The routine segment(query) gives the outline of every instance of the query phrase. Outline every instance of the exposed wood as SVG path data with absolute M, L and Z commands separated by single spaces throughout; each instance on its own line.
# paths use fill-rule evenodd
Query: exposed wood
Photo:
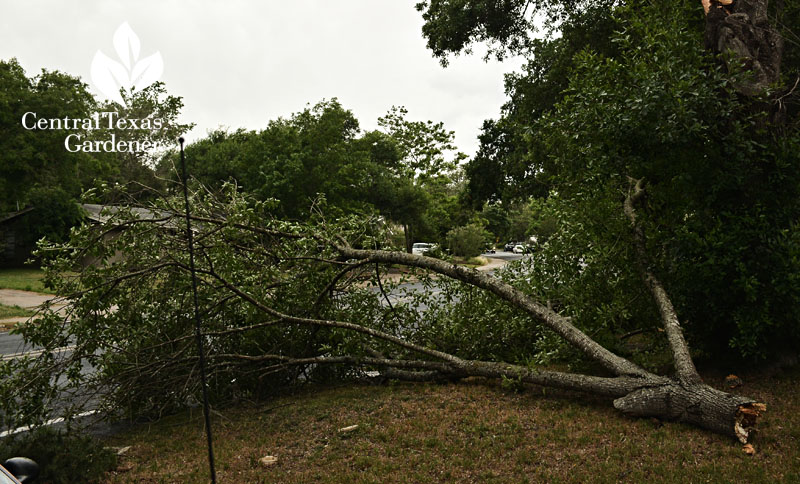
M 753 434 L 760 413 L 752 409 L 767 409 L 764 405 L 749 398 L 723 392 L 702 384 L 693 384 L 685 385 L 678 382 L 674 382 L 666 385 L 642 388 L 614 401 L 614 407 L 627 414 L 642 417 L 653 417 L 691 424 L 725 435 L 736 438 L 743 443 L 747 443 Z

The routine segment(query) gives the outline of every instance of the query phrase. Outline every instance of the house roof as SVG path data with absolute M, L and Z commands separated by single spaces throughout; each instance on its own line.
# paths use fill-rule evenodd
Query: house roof
M 0 224 L 2 224 L 10 221 L 35 209 L 32 207 L 27 207 L 27 208 L 15 212 L 11 212 L 0 216 Z
M 86 211 L 88 219 L 94 222 L 105 223 L 121 211 L 129 212 L 136 218 L 140 220 L 148 220 L 167 219 L 160 223 L 170 228 L 179 228 L 180 224 L 179 220 L 175 219 L 176 214 L 172 212 L 138 207 L 133 207 L 93 204 L 81 204 L 81 207 Z
M 122 211 L 129 213 L 135 218 L 141 220 L 149 220 L 166 219 L 159 223 L 171 228 L 182 228 L 181 221 L 177 218 L 180 214 L 167 211 L 137 207 L 132 207 L 96 204 L 81 204 L 81 206 L 86 213 L 87 219 L 93 222 L 104 223 Z M 8 223 L 34 210 L 36 207 L 29 207 L 18 211 L 0 214 L 0 225 Z

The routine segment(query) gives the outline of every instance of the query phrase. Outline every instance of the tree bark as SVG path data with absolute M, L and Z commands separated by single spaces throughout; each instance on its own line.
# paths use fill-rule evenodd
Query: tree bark
M 677 382 L 672 382 L 667 384 L 653 387 L 644 387 L 614 401 L 614 407 L 626 414 L 641 417 L 652 417 L 690 424 L 736 438 L 743 443 L 747 443 L 754 432 L 757 419 L 766 409 L 765 405 L 749 398 L 720 391 L 703 384 L 685 384 Z
M 390 264 L 399 264 L 426 269 L 489 291 L 531 315 L 610 371 L 617 375 L 633 375 L 646 376 L 647 372 L 629 361 L 614 354 L 590 338 L 571 323 L 570 318 L 561 315 L 532 299 L 526 294 L 496 278 L 488 276 L 476 270 L 463 267 L 437 259 L 394 251 L 363 250 L 337 245 L 337 249 L 345 258 Z
M 403 227 L 404 233 L 404 237 L 406 253 L 412 254 L 413 244 L 413 229 L 412 225 L 408 224 L 404 224 Z
M 469 377 L 481 377 L 491 379 L 503 379 L 615 398 L 613 404 L 616 409 L 627 415 L 638 417 L 649 417 L 688 424 L 738 439 L 741 443 L 747 443 L 754 433 L 758 417 L 766 410 L 766 406 L 750 398 L 723 392 L 701 383 L 685 383 L 665 377 L 654 375 L 647 377 L 603 377 L 548 371 L 540 371 L 512 364 L 469 360 L 448 361 L 402 360 L 387 358 L 376 353 L 374 357 L 333 357 L 293 358 L 281 355 L 246 356 L 242 355 L 216 355 L 222 359 L 240 359 L 248 361 L 276 361 L 279 367 L 291 365 L 328 364 L 379 367 L 384 378 L 418 382 L 458 380 Z
M 624 203 L 623 208 L 625 214 L 630 221 L 634 239 L 633 243 L 640 274 L 645 285 L 650 291 L 656 305 L 659 310 L 666 335 L 671 349 L 678 378 L 684 383 L 698 383 L 701 379 L 695 367 L 676 312 L 666 291 L 649 266 L 647 255 L 645 234 L 641 226 L 637 222 L 634 204 L 644 196 L 643 180 L 631 180 L 632 187 Z
M 736 88 L 742 95 L 755 96 L 779 81 L 781 62 L 784 44 L 782 36 L 769 22 L 767 16 L 768 0 L 703 0 L 706 17 L 705 44 L 707 49 L 719 54 L 730 54 L 734 61 L 742 62 L 746 70 L 751 73 L 750 78 L 737 83 Z

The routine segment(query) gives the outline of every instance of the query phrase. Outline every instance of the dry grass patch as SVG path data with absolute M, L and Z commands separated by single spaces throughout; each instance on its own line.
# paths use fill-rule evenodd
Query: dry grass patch
M 569 393 L 531 388 L 520 395 L 477 381 L 460 384 L 435 385 L 395 384 L 384 386 L 355 385 L 305 391 L 293 396 L 281 397 L 262 406 L 238 407 L 213 418 L 219 482 L 354 483 L 457 482 L 461 483 L 586 482 L 656 482 L 767 483 L 800 481 L 800 402 L 797 385 L 800 370 L 770 375 L 745 376 L 745 385 L 736 390 L 770 403 L 753 456 L 746 455 L 735 441 L 687 426 L 625 417 L 612 409 L 608 401 Z M 113 438 L 109 445 L 133 445 L 131 452 L 122 459 L 120 471 L 108 474 L 107 483 L 191 483 L 207 481 L 207 463 L 201 411 L 174 416 Z M 278 457 L 277 464 L 265 468 L 258 460 L 267 455 Z M 721 385 L 724 375 L 708 375 L 707 380 Z M 357 428 L 346 433 L 338 430 L 358 424 Z

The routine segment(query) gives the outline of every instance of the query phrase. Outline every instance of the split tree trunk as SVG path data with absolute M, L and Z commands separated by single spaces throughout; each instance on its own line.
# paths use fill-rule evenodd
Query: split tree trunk
M 674 382 L 670 384 L 654 387 L 644 387 L 614 401 L 614 407 L 626 414 L 643 417 L 653 417 L 695 425 L 715 432 L 737 438 L 741 443 L 747 443 L 753 431 L 758 418 L 766 409 L 765 405 L 748 398 L 723 392 L 700 383 L 686 385 Z
M 295 358 L 279 355 L 246 356 L 238 355 L 217 355 L 216 358 L 243 359 L 250 361 L 272 361 L 280 366 L 291 365 L 341 365 L 382 367 L 381 375 L 386 378 L 416 382 L 449 381 L 470 377 L 480 377 L 492 379 L 505 379 L 554 388 L 576 391 L 613 398 L 613 406 L 622 413 L 635 417 L 649 417 L 688 424 L 738 439 L 741 443 L 747 443 L 755 432 L 758 418 L 767 407 L 751 398 L 727 393 L 700 383 L 682 383 L 674 379 L 657 375 L 604 377 L 538 370 L 512 364 L 484 361 L 462 360 L 449 356 L 446 361 L 408 360 L 390 359 L 376 353 L 376 357 L 329 357 Z
M 614 373 L 617 377 L 600 377 L 559 372 L 539 371 L 511 364 L 480 361 L 465 361 L 454 357 L 436 367 L 427 365 L 422 372 L 414 371 L 414 366 L 393 364 L 393 360 L 363 362 L 379 366 L 396 367 L 401 366 L 402 370 L 388 373 L 391 377 L 418 381 L 473 376 L 516 379 L 523 382 L 613 397 L 615 408 L 632 416 L 651 417 L 690 424 L 736 438 L 745 444 L 753 434 L 758 418 L 767 408 L 753 399 L 719 391 L 702 383 L 691 362 L 677 319 L 669 319 L 667 323 L 670 327 L 666 332 L 673 335 L 674 347 L 679 349 L 676 361 L 686 358 L 675 378 L 656 375 L 605 349 L 572 324 L 569 318 L 560 315 L 530 299 L 526 294 L 499 280 L 476 271 L 435 259 L 397 252 L 362 250 L 339 246 L 340 251 L 345 258 L 374 262 L 400 264 L 422 268 L 486 289 L 527 313 L 562 336 L 573 345 Z
M 747 71 L 751 74 L 750 78 L 737 84 L 736 88 L 743 95 L 752 96 L 762 92 L 779 81 L 784 42 L 782 36 L 769 22 L 767 16 L 768 0 L 702 0 L 706 15 L 705 43 L 707 48 L 715 53 L 731 55 L 734 60 L 742 63 Z

